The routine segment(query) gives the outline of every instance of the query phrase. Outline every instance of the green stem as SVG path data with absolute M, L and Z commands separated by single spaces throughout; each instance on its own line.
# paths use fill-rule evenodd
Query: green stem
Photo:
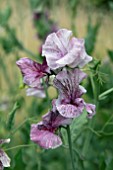
M 48 105 L 48 107 L 49 105 L 51 109 L 52 105 L 51 107 L 51 101 L 49 97 L 47 87 L 45 83 L 44 78 L 42 78 L 43 85 L 45 92 Z
M 7 84 L 10 86 L 9 88 L 12 93 L 12 86 L 13 88 L 12 83 L 10 77 L 11 76 L 9 76 L 7 71 L 8 71 L 4 62 L 2 58 L 0 56 L 0 65 L 2 69 L 6 83 Z M 4 58 L 3 54 L 2 57 Z
M 113 92 L 113 88 L 112 88 L 108 90 L 99 95 L 99 100 L 100 100 L 107 95 L 112 92 Z
M 90 143 L 92 136 L 92 131 L 87 131 L 85 140 L 82 152 L 83 157 L 85 157 L 87 154 L 88 148 L 89 150 Z M 94 102 L 96 106 L 96 112 L 98 108 L 98 106 L 97 91 L 95 83 L 93 77 L 92 72 L 90 76 L 90 77 L 92 88 L 94 98 Z M 96 121 L 95 117 L 91 120 L 90 120 L 88 128 L 88 129 L 92 130 L 90 129 L 94 129 L 95 123 L 95 119 Z
M 3 150 L 6 151 L 7 151 L 19 148 L 27 147 L 36 146 L 33 144 L 28 144 L 30 145 L 26 144 L 28 145 L 23 144 L 25 145 L 20 145 L 12 147 L 7 149 L 7 148 Z
M 71 138 L 70 126 L 68 124 L 67 127 L 67 133 L 69 146 L 70 153 L 72 165 L 73 170 L 75 170 L 74 160 L 73 155 L 72 143 Z

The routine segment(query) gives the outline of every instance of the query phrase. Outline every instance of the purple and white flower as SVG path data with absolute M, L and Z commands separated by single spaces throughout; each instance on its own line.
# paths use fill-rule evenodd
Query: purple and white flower
M 42 56 L 45 56 L 46 58 L 47 63 L 49 67 L 53 70 L 66 66 L 66 65 L 72 68 L 74 68 L 78 66 L 81 67 L 85 66 L 88 63 L 92 60 L 92 57 L 87 54 L 85 50 L 84 41 L 84 39 L 74 38 L 76 37 L 71 38 L 72 34 L 72 31 L 65 29 L 60 29 L 60 30 L 55 33 L 55 32 L 50 34 L 46 39 L 45 43 L 42 47 Z
M 48 149 L 52 148 L 53 149 L 59 147 L 61 144 L 62 146 L 62 141 L 60 136 L 56 133 L 58 129 L 59 126 L 63 126 L 67 125 L 71 123 L 71 119 L 69 119 L 65 118 L 58 113 L 58 111 L 52 112 L 54 111 L 50 111 L 50 112 L 43 116 L 43 118 L 42 122 L 37 123 L 39 124 L 34 124 L 31 126 L 31 130 L 30 135 L 31 140 L 39 145 L 43 148 Z
M 85 107 L 87 109 L 85 110 L 89 113 L 88 117 L 91 118 L 95 113 L 95 105 L 91 104 L 87 104 L 81 97 L 86 91 L 84 87 L 80 85 L 79 85 L 83 79 L 87 77 L 87 76 L 85 73 L 78 69 L 73 69 L 75 70 L 64 70 L 58 73 L 58 74 L 54 80 L 54 85 L 58 90 L 59 92 L 59 96 L 57 100 L 56 101 L 56 107 L 60 114 L 65 117 L 68 118 L 73 118 L 77 117 L 82 114 L 83 111 Z
M 6 153 L 1 149 L 0 150 L 0 170 L 3 170 L 5 166 L 6 167 L 10 167 L 10 159 Z M 9 143 L 10 141 L 10 139 L 0 139 L 0 144 Z
M 23 80 L 24 84 L 28 85 L 29 87 L 26 92 L 27 92 L 28 97 L 29 96 L 31 95 L 36 96 L 43 98 L 45 97 L 44 89 L 42 85 L 42 81 L 41 78 L 45 77 L 49 72 L 50 74 L 50 70 L 48 66 L 47 65 L 46 60 L 44 60 L 42 64 L 40 64 L 28 58 L 21 58 L 21 59 L 16 62 L 16 63 L 20 69 L 22 73 L 23 77 Z

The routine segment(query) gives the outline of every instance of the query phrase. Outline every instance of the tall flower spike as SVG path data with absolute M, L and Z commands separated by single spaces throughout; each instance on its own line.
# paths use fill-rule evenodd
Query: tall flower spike
M 87 112 L 89 113 L 88 117 L 91 118 L 95 113 L 95 105 L 90 104 L 86 104 L 84 100 L 80 97 L 87 91 L 80 85 L 79 85 L 84 78 L 86 78 L 87 75 L 83 72 L 78 69 L 75 69 L 70 71 L 64 70 L 58 73 L 58 74 L 54 80 L 54 86 L 58 89 L 59 93 L 60 93 L 58 98 L 56 101 L 56 105 L 57 109 L 61 115 L 67 118 L 73 118 L 77 117 L 81 114 L 82 114 L 84 108 L 86 108 Z
M 41 64 L 38 63 L 28 58 L 21 58 L 21 59 L 16 62 L 16 63 L 20 69 L 22 73 L 23 77 L 23 82 L 31 88 L 26 89 L 28 90 L 26 91 L 28 96 L 31 95 L 37 96 L 42 98 L 45 97 L 44 89 L 43 88 L 41 84 L 41 78 L 42 78 L 47 75 L 47 74 L 51 72 L 50 71 L 49 67 L 47 65 L 46 60 Z
M 65 29 L 61 29 L 55 33 L 51 33 L 46 39 L 45 43 L 42 47 L 42 56 L 45 56 L 47 61 L 48 66 L 53 70 L 63 67 L 67 65 L 72 68 L 74 68 L 78 66 L 81 67 L 85 66 L 86 64 L 92 60 L 92 57 L 87 54 L 85 50 L 84 41 L 84 39 L 80 39 L 76 38 L 75 37 L 71 38 L 72 34 L 72 31 Z

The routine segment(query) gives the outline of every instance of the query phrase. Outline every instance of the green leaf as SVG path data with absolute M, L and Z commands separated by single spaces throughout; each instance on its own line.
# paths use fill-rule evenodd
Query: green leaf
M 97 21 L 96 25 L 93 26 L 91 20 L 91 18 L 89 18 L 89 21 L 87 27 L 87 34 L 85 38 L 85 44 L 86 50 L 88 54 L 92 54 L 92 53 L 94 50 L 95 46 L 98 33 L 100 26 L 100 22 L 101 24 L 100 20 L 98 21 Z
M 14 169 L 17 170 L 25 170 L 25 163 L 23 162 L 22 151 L 23 150 L 19 150 L 15 157 L 15 164 Z
M 16 102 L 13 107 L 12 111 L 9 113 L 7 123 L 7 127 L 10 131 L 11 130 L 14 123 L 14 119 L 16 112 L 20 107 L 20 104 L 17 102 Z
M 4 10 L 0 11 L 0 26 L 2 26 L 2 27 L 6 25 L 11 15 L 12 11 L 10 7 L 8 7 Z
M 77 134 L 81 131 L 83 127 L 88 121 L 87 117 L 87 113 L 85 109 L 82 114 L 78 117 L 74 119 L 71 125 L 71 129 L 72 139 L 73 141 L 75 137 L 76 139 Z
M 108 55 L 112 62 L 113 62 L 113 51 L 112 50 L 108 50 Z
M 113 170 L 113 159 L 112 159 L 107 166 L 105 170 Z
M 102 100 L 106 98 L 109 93 L 113 92 L 113 88 L 112 88 L 108 90 L 99 95 L 99 100 Z

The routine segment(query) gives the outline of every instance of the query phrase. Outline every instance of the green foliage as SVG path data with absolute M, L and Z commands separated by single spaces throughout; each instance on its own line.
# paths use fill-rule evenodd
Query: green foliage
M 0 26 L 4 27 L 7 23 L 11 15 L 12 11 L 10 7 L 8 7 L 4 10 L 0 11 Z
M 113 51 L 112 50 L 108 50 L 108 55 L 112 62 L 113 62 Z
M 20 108 L 20 104 L 17 102 L 16 102 L 13 107 L 13 108 L 9 114 L 8 115 L 7 126 L 8 130 L 11 130 L 13 126 L 14 122 L 14 118 L 17 110 Z
M 97 7 L 103 9 L 101 8 L 108 10 L 112 9 L 111 10 L 113 9 L 113 0 L 93 0 L 91 1 L 93 6 L 94 5 Z
M 14 161 L 15 159 L 15 164 L 13 169 L 18 170 L 22 169 L 20 170 L 24 169 L 23 170 L 25 169 L 25 163 L 23 161 L 23 150 L 19 150 L 15 156 Z
M 101 23 L 99 19 L 96 24 L 93 26 L 91 20 L 90 16 L 89 19 L 87 27 L 87 34 L 85 38 L 85 45 L 87 53 L 90 55 L 92 54 L 95 48 L 96 41 L 97 39 L 98 32 L 101 24 L 99 23 Z
M 82 114 L 78 117 L 75 119 L 73 121 L 71 125 L 72 140 L 73 141 L 77 138 L 75 137 L 79 137 L 78 136 L 81 132 L 84 127 L 85 123 L 86 125 L 88 121 L 87 116 L 87 112 L 84 110 Z

